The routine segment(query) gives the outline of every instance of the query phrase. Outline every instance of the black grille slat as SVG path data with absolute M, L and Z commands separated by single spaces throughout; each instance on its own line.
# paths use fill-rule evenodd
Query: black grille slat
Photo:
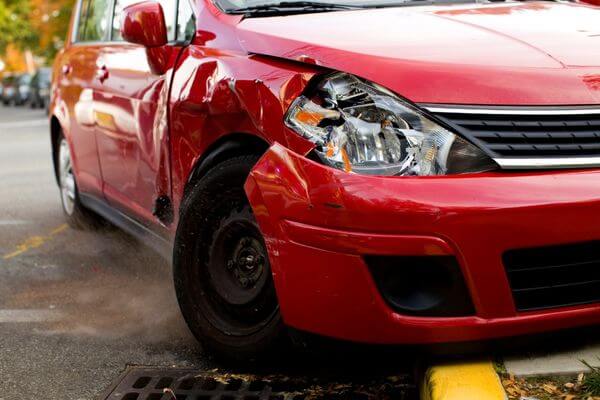
M 461 113 L 441 111 L 435 115 L 453 127 L 465 136 L 472 139 L 495 157 L 523 158 L 600 156 L 600 111 L 594 114 L 580 115 L 525 115 L 511 114 L 508 110 L 506 115 L 494 115 Z
M 518 143 L 541 144 L 596 144 L 600 143 L 600 135 L 593 132 L 586 132 L 580 135 L 576 135 L 569 133 L 558 133 L 554 132 L 550 133 L 537 132 L 529 133 L 513 133 L 513 132 L 501 134 L 496 132 L 488 132 L 474 131 L 473 136 L 488 143 Z
M 503 259 L 517 309 L 523 311 L 570 306 L 574 305 L 600 302 L 600 241 L 529 249 L 512 250 L 505 253 Z
M 592 286 L 597 288 L 600 283 L 600 280 L 590 280 L 592 281 L 579 282 L 575 282 L 556 285 L 545 286 L 530 288 L 517 289 L 513 289 L 513 293 L 529 293 L 543 291 L 553 291 L 565 289 L 585 287 Z
M 510 143 L 508 144 L 492 144 L 488 146 L 489 149 L 500 155 L 512 156 L 530 156 L 534 157 L 545 156 L 585 156 L 600 155 L 600 143 L 596 144 L 578 145 L 546 145 L 524 144 Z
M 501 132 L 518 130 L 527 132 L 534 131 L 558 131 L 556 132 L 569 131 L 577 132 L 586 131 L 594 131 L 598 128 L 600 128 L 600 123 L 597 124 L 592 121 L 585 121 L 576 124 L 559 121 L 551 123 L 545 123 L 539 122 L 531 124 L 508 122 L 478 121 L 458 120 L 453 122 L 472 130 L 496 130 Z
M 555 269 L 568 268 L 576 268 L 582 266 L 598 264 L 599 262 L 595 260 L 590 261 L 586 261 L 570 263 L 556 264 L 543 265 L 539 266 L 523 265 L 512 265 L 509 270 L 508 266 L 506 269 L 513 273 L 527 272 L 542 271 L 546 271 Z
M 519 309 L 519 311 L 530 311 L 550 308 L 589 304 L 593 303 L 600 302 L 600 293 L 598 287 L 598 283 L 591 283 L 586 285 L 573 285 L 556 288 L 533 290 L 519 293 L 519 298 L 521 303 L 533 305 L 525 308 Z M 566 300 L 558 304 L 546 305 L 549 298 L 561 298 Z
M 581 276 L 586 276 L 587 280 L 582 283 L 592 282 L 600 282 L 600 262 L 593 265 L 587 264 L 570 265 L 561 268 L 555 267 L 542 270 L 532 270 L 514 271 L 511 276 L 511 283 L 514 291 L 542 289 L 581 283 Z

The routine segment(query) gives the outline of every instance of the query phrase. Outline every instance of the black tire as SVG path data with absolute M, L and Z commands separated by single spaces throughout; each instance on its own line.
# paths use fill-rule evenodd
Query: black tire
M 191 331 L 209 352 L 227 361 L 244 362 L 271 360 L 284 354 L 289 347 L 289 338 L 280 314 L 267 252 L 265 244 L 243 189 L 243 185 L 252 167 L 258 161 L 258 155 L 231 158 L 215 166 L 193 187 L 183 203 L 176 237 L 174 255 L 174 279 L 178 300 L 184 317 Z
M 57 173 L 62 208 L 66 221 L 70 227 L 79 230 L 85 230 L 96 229 L 105 225 L 105 221 L 99 216 L 87 208 L 82 204 L 77 186 L 75 174 L 73 173 L 70 152 L 68 142 L 61 133 L 58 139 L 55 147 L 56 151 L 55 158 L 55 166 Z M 68 157 L 68 164 L 65 164 L 65 157 Z

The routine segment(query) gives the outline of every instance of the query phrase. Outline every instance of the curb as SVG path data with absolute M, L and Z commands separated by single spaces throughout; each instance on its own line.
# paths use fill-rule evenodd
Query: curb
M 500 380 L 494 369 L 493 364 L 489 361 L 450 363 L 431 366 L 426 371 L 420 382 L 420 395 L 421 400 L 506 400 L 507 397 Z

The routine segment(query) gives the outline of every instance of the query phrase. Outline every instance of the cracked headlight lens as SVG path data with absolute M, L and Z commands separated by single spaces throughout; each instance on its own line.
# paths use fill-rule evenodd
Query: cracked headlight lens
M 312 96 L 301 96 L 293 102 L 286 116 L 285 124 L 316 145 L 315 152 L 325 164 L 350 172 L 373 175 L 398 176 L 427 176 L 488 171 L 498 168 L 496 164 L 477 147 L 429 119 L 417 109 L 386 89 L 348 74 L 338 73 L 326 78 L 318 84 Z

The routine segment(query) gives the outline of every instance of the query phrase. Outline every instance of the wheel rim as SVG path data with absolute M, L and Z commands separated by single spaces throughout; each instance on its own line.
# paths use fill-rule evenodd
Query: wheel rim
M 246 304 L 254 300 L 264 286 L 266 278 L 266 250 L 253 231 L 253 227 L 244 222 L 237 221 L 223 227 L 218 231 L 212 250 L 212 262 L 208 264 L 209 273 L 212 279 L 216 294 L 230 303 L 237 306 Z
M 221 224 L 214 234 L 209 259 L 206 265 L 206 276 L 201 278 L 208 300 L 208 307 L 206 315 L 213 326 L 232 335 L 246 335 L 254 333 L 270 322 L 279 310 L 272 279 L 267 250 L 259 230 L 251 214 L 247 211 L 235 212 Z
M 71 156 L 69 146 L 65 139 L 63 139 L 60 144 L 59 157 L 59 178 L 61 193 L 61 198 L 64 210 L 68 215 L 72 215 L 74 209 L 76 194 L 76 190 L 75 179 L 73 174 Z

